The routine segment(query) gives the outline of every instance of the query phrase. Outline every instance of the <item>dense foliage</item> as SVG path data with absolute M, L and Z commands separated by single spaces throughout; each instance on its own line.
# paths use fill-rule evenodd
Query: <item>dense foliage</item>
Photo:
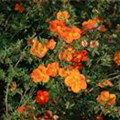
M 4 93 L 1 92 L 1 98 L 4 102 L 1 102 L 2 114 L 1 119 L 4 120 L 73 120 L 120 120 L 120 2 L 115 0 L 79 0 L 75 1 L 63 0 L 53 0 L 49 1 L 45 0 L 24 0 L 14 1 L 10 0 L 6 1 L 2 0 L 0 2 L 0 80 L 2 89 Z

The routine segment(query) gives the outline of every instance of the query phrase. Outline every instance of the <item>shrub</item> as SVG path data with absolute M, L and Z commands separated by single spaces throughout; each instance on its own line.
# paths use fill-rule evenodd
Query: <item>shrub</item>
M 0 42 L 1 40 L 0 49 L 0 78 L 3 85 L 4 94 L 2 94 L 1 99 L 4 99 L 3 106 L 4 104 L 3 113 L 1 119 L 8 120 L 85 120 L 106 120 L 104 119 L 116 120 L 120 119 L 120 74 L 119 76 L 120 68 L 120 46 L 119 48 L 120 40 L 119 41 L 120 33 L 120 26 L 119 22 L 120 16 L 120 3 L 114 0 L 112 1 L 106 1 L 102 0 L 92 1 L 87 0 L 85 1 L 80 0 L 78 1 L 59 1 L 55 0 L 49 1 L 39 1 L 35 0 L 27 1 L 6 1 L 2 0 L 0 6 Z

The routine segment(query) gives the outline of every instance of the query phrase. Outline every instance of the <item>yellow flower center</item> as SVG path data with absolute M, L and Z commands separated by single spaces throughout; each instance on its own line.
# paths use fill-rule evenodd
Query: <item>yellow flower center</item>
M 60 26 L 57 27 L 59 31 L 60 30 L 63 28 Z
M 81 58 L 81 55 L 78 55 L 77 58 Z
M 40 98 L 43 102 L 44 98 L 43 95 L 42 97 L 41 95 Z
M 72 37 L 74 33 L 72 32 L 71 32 L 68 34 Z
M 79 83 L 79 78 L 75 77 L 74 81 L 77 83 L 78 81 Z

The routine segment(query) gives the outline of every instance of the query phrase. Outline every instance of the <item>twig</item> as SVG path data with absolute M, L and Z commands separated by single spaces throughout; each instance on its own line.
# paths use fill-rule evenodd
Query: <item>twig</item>
M 25 95 L 26 95 L 27 91 L 26 89 L 23 95 L 21 95 L 21 99 L 19 103 L 19 107 L 20 105 L 23 100 Z
M 6 111 L 5 109 L 6 115 L 7 117 L 8 115 L 8 98 L 9 88 L 9 84 L 11 83 L 8 83 L 7 86 L 5 98 L 5 103 Z
M 111 80 L 112 80 L 116 79 L 120 77 L 120 75 L 118 75 L 112 78 L 107 78 Z
M 22 60 L 23 57 L 22 54 L 21 54 L 17 62 L 14 67 L 16 68 L 21 60 Z M 27 49 L 28 45 L 23 49 L 24 50 L 20 53 L 22 53 Z
M 6 32 L 7 28 L 8 27 L 6 27 L 10 18 L 12 15 L 12 13 L 11 13 L 6 20 L 4 26 Z

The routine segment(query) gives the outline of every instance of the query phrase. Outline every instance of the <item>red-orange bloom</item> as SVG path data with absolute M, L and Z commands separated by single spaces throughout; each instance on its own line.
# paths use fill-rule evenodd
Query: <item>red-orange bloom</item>
M 17 110 L 19 110 L 17 111 L 21 113 L 25 111 L 25 107 L 23 106 L 20 106 L 20 108 L 19 106 Z
M 46 48 L 52 50 L 55 48 L 56 44 L 57 43 L 53 40 L 55 39 L 50 39 L 50 40 L 46 42 Z
M 46 46 L 44 46 L 35 39 L 33 40 L 32 41 L 33 44 L 31 50 L 30 49 L 30 53 L 40 58 L 42 58 L 47 54 L 48 48 L 47 50 Z
M 59 11 L 57 14 L 57 19 L 69 19 L 70 16 L 68 12 L 66 11 Z
M 46 104 L 49 100 L 49 93 L 46 91 L 40 90 L 37 92 L 36 101 L 37 103 L 42 104 Z
M 96 20 L 103 22 L 104 20 L 104 18 L 102 17 L 97 17 Z
M 72 62 L 77 63 L 87 61 L 87 51 L 85 50 L 79 52 L 75 52 L 73 57 Z
M 84 90 L 88 87 L 87 86 L 85 79 L 85 76 L 84 75 L 79 73 L 80 72 L 76 69 L 72 69 L 74 70 L 71 70 L 69 75 L 65 78 L 65 83 L 68 87 L 69 85 L 69 87 L 74 93 L 78 93 L 81 91 L 79 90 Z
M 103 24 L 100 28 L 100 32 L 104 33 L 104 32 L 108 31 L 107 30 Z
M 22 12 L 20 13 L 24 12 L 25 8 L 20 4 L 16 3 L 15 5 L 15 9 L 14 7 L 15 11 Z
M 49 63 L 47 67 L 47 74 L 53 77 L 55 77 L 57 75 L 59 68 L 59 63 L 57 62 L 53 62 L 55 63 Z
M 109 107 L 112 105 L 115 105 L 116 103 L 116 95 L 114 94 L 110 94 L 109 91 L 102 91 L 100 95 L 98 95 L 97 100 L 99 103 L 105 103 L 106 106 Z
M 83 64 L 81 63 L 73 63 L 73 67 L 76 69 L 81 70 L 83 68 Z
M 47 73 L 47 68 L 45 66 L 41 65 L 38 67 L 38 68 L 33 70 L 31 74 L 31 77 L 35 83 L 42 82 L 46 83 L 47 82 L 49 81 L 49 75 Z

